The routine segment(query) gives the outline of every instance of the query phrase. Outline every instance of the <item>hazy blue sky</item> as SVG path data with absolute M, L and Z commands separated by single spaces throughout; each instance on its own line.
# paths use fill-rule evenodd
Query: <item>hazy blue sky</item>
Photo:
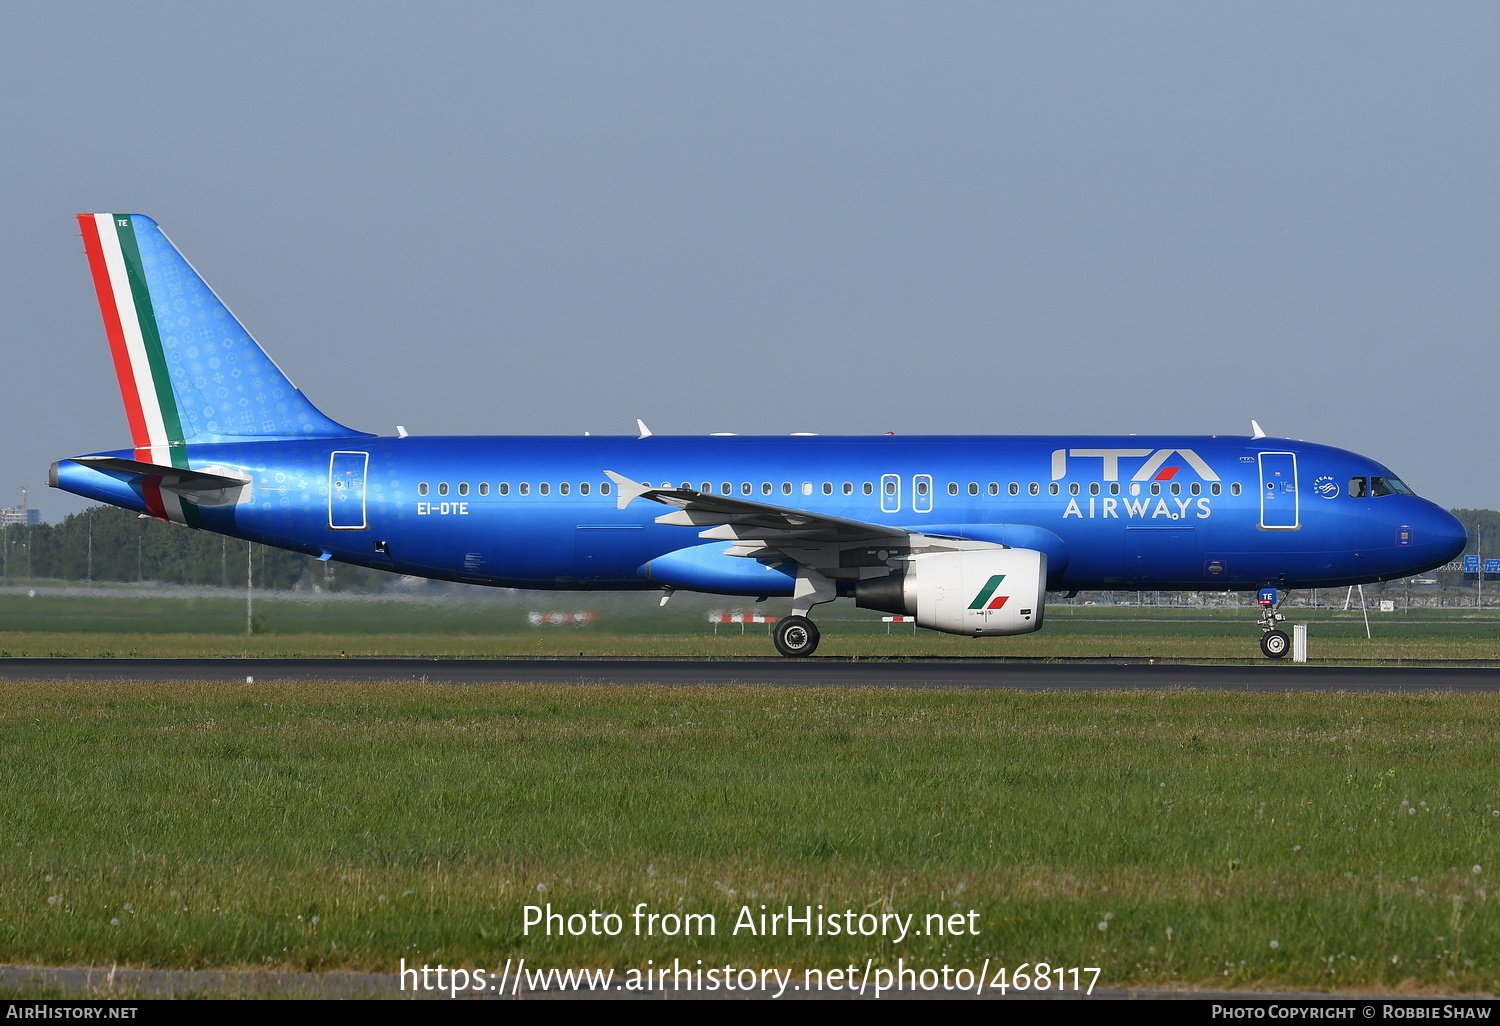
M 361 429 L 423 433 L 632 433 L 640 416 L 658 433 L 1247 432 L 1253 416 L 1271 433 L 1344 445 L 1377 458 L 1443 505 L 1500 508 L 1494 441 L 1500 374 L 1500 6 L 1492 3 L 525 3 L 5 3 L 0 85 L 0 173 L 10 210 L 0 282 L 7 442 L 0 457 L 0 503 L 12 504 L 24 480 L 49 520 L 83 505 L 44 486 L 51 460 L 129 442 L 73 213 L 138 212 L 154 216 L 290 376 L 330 416 Z

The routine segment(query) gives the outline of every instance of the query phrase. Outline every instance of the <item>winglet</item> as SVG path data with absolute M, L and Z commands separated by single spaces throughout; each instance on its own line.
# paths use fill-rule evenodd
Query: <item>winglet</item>
M 652 436 L 652 433 L 641 418 L 637 418 L 637 425 L 639 433 L 638 438 L 643 439 Z
M 1251 422 L 1252 428 L 1252 439 L 1258 439 L 1266 437 L 1266 434 L 1257 422 L 1253 418 Z
M 612 471 L 606 470 L 605 474 L 616 484 L 618 492 L 617 509 L 625 509 L 630 502 L 651 490 L 653 486 L 634 481 Z

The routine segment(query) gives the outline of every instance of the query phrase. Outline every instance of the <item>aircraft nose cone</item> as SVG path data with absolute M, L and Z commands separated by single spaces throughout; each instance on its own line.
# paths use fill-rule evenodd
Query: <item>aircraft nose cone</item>
M 1467 546 L 1467 532 L 1462 522 L 1446 510 L 1434 505 L 1425 531 L 1438 556 L 1446 562 L 1458 558 Z

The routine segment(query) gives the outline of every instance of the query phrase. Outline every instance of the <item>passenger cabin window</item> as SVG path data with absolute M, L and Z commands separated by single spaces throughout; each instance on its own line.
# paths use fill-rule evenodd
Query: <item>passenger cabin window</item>
M 599 487 L 599 491 L 601 495 L 609 495 L 611 491 L 611 484 L 608 482 L 602 482 Z
M 579 486 L 580 494 L 585 496 L 590 494 L 590 483 L 585 481 L 586 482 L 581 482 Z
M 886 481 L 884 484 L 884 492 L 886 496 L 894 496 L 896 492 L 896 486 L 894 481 Z
M 1060 493 L 1060 485 L 1056 482 L 1049 483 L 1049 494 L 1055 496 Z
M 1029 494 L 1035 496 L 1039 494 L 1039 486 L 1037 482 L 1033 482 L 1028 485 Z
M 1015 482 L 1011 482 L 1008 487 L 1008 491 L 1010 495 L 1015 496 L 1019 494 L 1020 490 L 1019 484 Z
M 521 496 L 528 496 L 530 493 L 530 484 L 527 482 L 521 482 L 518 487 L 518 491 Z
M 429 493 L 429 484 L 426 482 L 420 482 L 417 488 L 417 494 L 424 496 Z
M 781 486 L 781 491 L 783 495 L 791 495 L 793 492 L 793 486 L 791 482 L 783 482 Z
M 1159 483 L 1153 481 L 1150 486 L 1150 493 L 1153 495 L 1160 495 L 1161 491 L 1161 487 Z
M 1210 485 L 1210 493 L 1215 496 L 1221 495 L 1221 485 L 1216 482 Z
M 489 493 L 490 487 L 488 482 L 481 482 L 478 486 L 478 494 L 482 496 L 487 496 Z
M 848 481 L 842 483 L 842 494 L 847 495 L 853 495 L 853 486 L 852 482 L 846 482 Z
M 1237 496 L 1241 494 L 1241 483 L 1235 482 L 1230 485 L 1230 495 Z
M 999 484 L 996 482 L 990 482 L 988 485 L 988 495 L 995 496 L 999 494 Z
M 550 495 L 550 484 L 547 482 L 541 482 L 538 487 L 540 495 L 545 496 Z
M 1075 496 L 1079 494 L 1080 488 L 1078 482 L 1073 482 L 1069 484 L 1069 494 Z
M 1201 483 L 1195 482 L 1190 485 L 1190 493 L 1195 496 L 1201 494 Z
M 752 486 L 750 482 L 742 482 L 741 489 L 742 494 L 747 496 L 752 494 Z
M 438 494 L 445 496 L 449 493 L 449 484 L 446 482 L 441 482 L 438 486 Z
M 458 486 L 458 494 L 461 496 L 467 496 L 469 493 L 469 486 L 467 482 L 461 482 Z
M 559 493 L 562 495 L 568 495 L 570 492 L 570 485 L 567 481 L 559 484 Z
M 1110 495 L 1120 495 L 1120 486 L 1118 482 L 1111 482 L 1109 488 Z
M 769 482 L 763 482 L 762 487 L 762 493 L 765 495 L 771 495 L 773 491 L 773 485 Z
M 1172 482 L 1170 485 L 1171 494 L 1178 495 L 1181 493 L 1181 486 L 1179 482 Z
M 833 495 L 833 487 L 831 482 L 822 482 L 822 493 L 825 495 Z
M 979 486 L 977 482 L 970 482 L 968 488 L 968 493 L 972 496 L 977 496 L 979 493 Z
M 867 481 L 862 484 L 862 494 L 869 495 L 873 494 L 873 484 Z
M 1100 492 L 1100 485 L 1096 482 L 1091 482 L 1089 487 L 1090 495 L 1098 495 Z
M 731 482 L 721 482 L 721 493 L 725 495 L 731 495 L 733 490 Z

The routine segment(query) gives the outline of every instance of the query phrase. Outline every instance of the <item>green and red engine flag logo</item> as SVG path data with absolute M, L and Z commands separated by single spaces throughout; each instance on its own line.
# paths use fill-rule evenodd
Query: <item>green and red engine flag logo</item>
M 1002 608 L 1009 596 L 994 596 L 995 592 L 1005 577 L 1002 573 L 990 577 L 986 584 L 975 597 L 968 607 L 971 610 L 998 610 Z

